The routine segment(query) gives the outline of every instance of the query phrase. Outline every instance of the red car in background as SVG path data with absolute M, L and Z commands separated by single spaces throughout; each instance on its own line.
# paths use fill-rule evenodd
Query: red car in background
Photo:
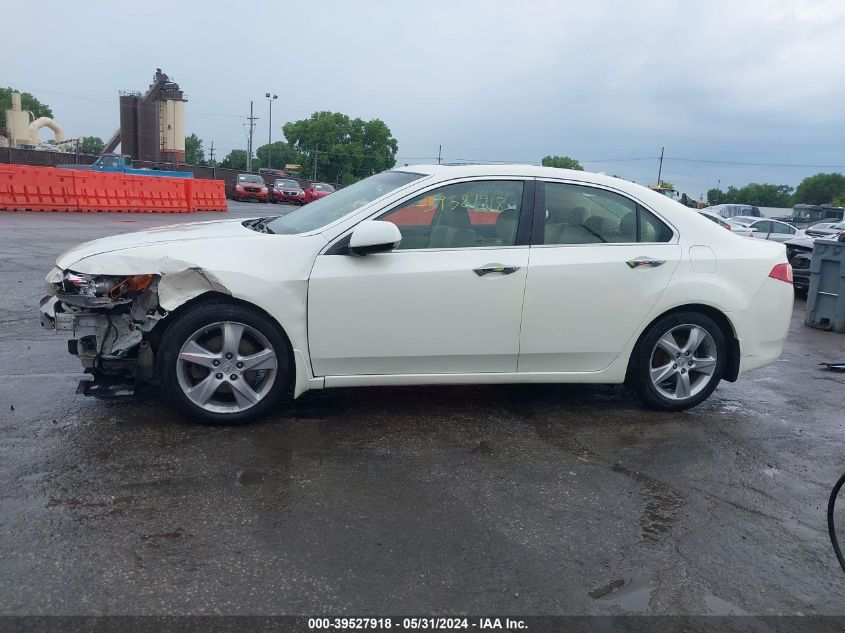
M 333 186 L 326 183 L 314 182 L 304 189 L 305 201 L 307 203 L 326 196 L 336 191 Z
M 268 202 L 268 189 L 262 177 L 257 175 L 247 174 L 239 174 L 236 181 L 233 192 L 232 199 L 238 201 L 248 199 L 254 199 L 260 202 Z
M 306 203 L 305 193 L 297 181 L 290 179 L 279 179 L 275 181 L 271 193 L 270 203 L 284 203 L 301 205 Z

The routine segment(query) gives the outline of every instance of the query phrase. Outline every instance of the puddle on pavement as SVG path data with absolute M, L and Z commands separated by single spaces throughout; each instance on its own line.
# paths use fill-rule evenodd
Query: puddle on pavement
M 645 613 L 649 611 L 650 600 L 655 587 L 645 579 L 623 579 L 619 578 L 588 593 L 595 601 L 594 605 L 598 613 L 605 614 L 636 613 Z
M 721 616 L 730 615 L 751 615 L 735 604 L 711 594 L 706 594 L 703 597 L 708 614 Z
M 263 483 L 267 473 L 261 471 L 251 470 L 242 470 L 236 472 L 236 484 L 240 486 L 244 486 L 259 485 Z
M 619 464 L 613 464 L 612 471 L 623 474 L 643 485 L 646 490 L 646 505 L 641 516 L 642 537 L 646 540 L 656 542 L 671 529 L 675 522 L 678 508 L 683 504 L 684 499 L 669 486 L 640 472 L 625 467 Z
M 577 446 L 570 435 L 565 434 L 559 427 L 552 425 L 535 425 L 538 434 L 542 439 L 570 452 L 581 462 L 600 464 L 610 467 L 612 471 L 626 476 L 645 487 L 645 506 L 641 515 L 641 535 L 644 540 L 657 543 L 670 531 L 677 519 L 677 512 L 686 500 L 669 485 L 640 472 L 611 461 L 582 446 Z

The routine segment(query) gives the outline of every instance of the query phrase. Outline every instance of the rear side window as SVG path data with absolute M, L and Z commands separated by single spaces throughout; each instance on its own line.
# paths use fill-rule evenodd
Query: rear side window
M 633 201 L 621 195 L 609 191 L 580 185 L 556 183 L 545 183 L 545 216 L 543 244 L 588 244 L 607 243 L 668 242 L 673 238 L 672 230 L 656 216 Z

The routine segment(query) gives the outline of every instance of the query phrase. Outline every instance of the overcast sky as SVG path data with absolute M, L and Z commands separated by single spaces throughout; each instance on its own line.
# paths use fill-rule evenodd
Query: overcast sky
M 108 138 L 118 126 L 118 90 L 145 90 L 159 66 L 187 93 L 186 128 L 220 150 L 216 157 L 246 145 L 245 122 L 250 100 L 255 100 L 257 145 L 268 140 L 266 91 L 280 95 L 273 108 L 273 139 L 280 140 L 282 123 L 325 109 L 385 121 L 399 141 L 398 164 L 433 162 L 442 143 L 444 160 L 536 162 L 549 153 L 581 159 L 586 169 L 614 174 L 648 185 L 656 180 L 661 146 L 665 146 L 664 178 L 695 198 L 717 184 L 740 186 L 752 181 L 794 185 L 813 172 L 845 170 L 845 7 L 843 0 L 626 1 L 482 0 L 477 1 L 169 2 L 98 3 L 67 0 L 32 2 L 4 1 L 0 84 L 31 92 L 50 105 L 68 137 L 87 135 Z

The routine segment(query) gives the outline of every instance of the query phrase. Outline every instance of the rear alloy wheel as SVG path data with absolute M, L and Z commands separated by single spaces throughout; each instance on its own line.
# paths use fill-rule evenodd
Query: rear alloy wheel
M 724 336 L 718 325 L 706 315 L 689 312 L 668 315 L 650 327 L 641 338 L 632 355 L 629 370 L 629 382 L 646 405 L 665 410 L 682 410 L 696 406 L 712 393 L 720 381 L 725 365 L 727 349 Z
M 180 409 L 190 417 L 206 423 L 219 424 L 235 424 L 249 422 L 265 414 L 290 395 L 291 388 L 287 344 L 275 325 L 262 314 L 242 306 L 222 304 L 203 304 L 189 310 L 170 326 L 163 337 L 158 360 L 158 372 L 165 389 Z

